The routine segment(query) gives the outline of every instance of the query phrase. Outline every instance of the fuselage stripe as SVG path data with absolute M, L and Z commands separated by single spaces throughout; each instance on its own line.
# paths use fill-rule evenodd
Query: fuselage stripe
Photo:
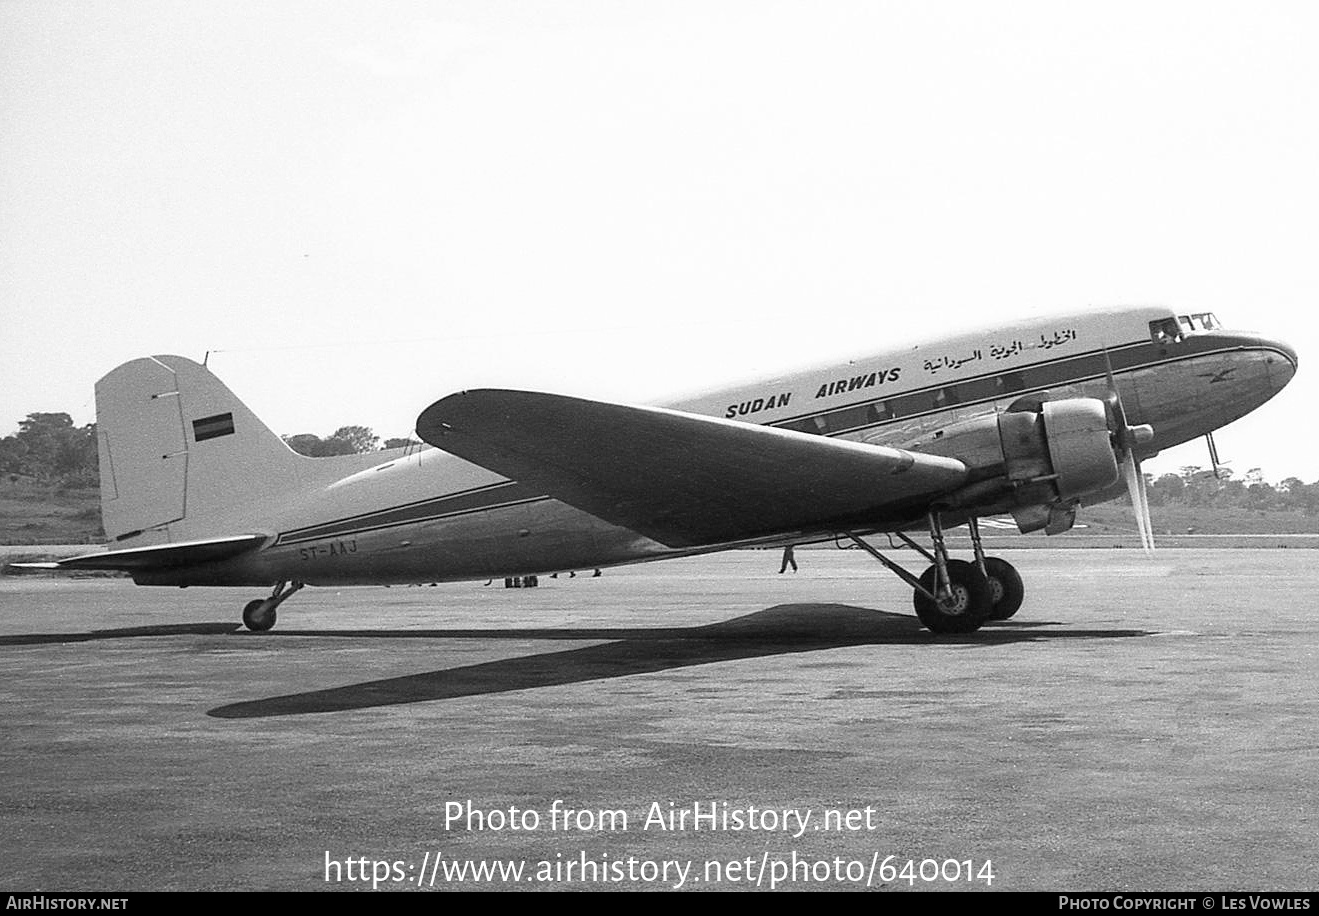
M 282 533 L 276 544 L 289 544 L 431 520 L 504 505 L 516 504 L 546 497 L 524 484 L 514 481 L 505 481 L 493 486 L 485 486 L 392 508 L 306 527 Z

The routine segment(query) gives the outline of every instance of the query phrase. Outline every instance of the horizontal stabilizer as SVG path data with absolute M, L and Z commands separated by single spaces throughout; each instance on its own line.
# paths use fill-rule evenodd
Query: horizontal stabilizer
M 966 468 L 960 461 L 660 408 L 627 406 L 543 393 L 502 390 L 474 390 L 448 396 L 427 408 L 417 420 L 417 433 L 430 444 L 510 478 L 522 481 L 561 501 L 672 547 L 713 545 L 794 532 L 841 530 L 903 523 L 921 515 L 932 499 L 957 487 L 966 477 Z
M 265 534 L 245 535 L 108 551 L 82 555 L 53 563 L 12 564 L 18 568 L 68 570 L 114 570 L 134 572 L 192 566 L 227 559 L 258 547 L 268 538 Z

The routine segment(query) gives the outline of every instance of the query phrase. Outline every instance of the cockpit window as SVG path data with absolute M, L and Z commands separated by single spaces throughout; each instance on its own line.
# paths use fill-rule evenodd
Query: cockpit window
M 1221 330 L 1223 325 L 1213 313 L 1206 312 L 1167 318 L 1150 322 L 1151 339 L 1157 344 L 1164 345 L 1179 342 L 1189 335 L 1212 331 Z
M 1157 344 L 1164 345 L 1179 342 L 1183 337 L 1183 332 L 1176 318 L 1167 318 L 1150 322 L 1151 339 Z

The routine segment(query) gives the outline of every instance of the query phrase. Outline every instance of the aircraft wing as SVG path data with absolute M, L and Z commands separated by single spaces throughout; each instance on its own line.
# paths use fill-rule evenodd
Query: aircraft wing
M 651 407 L 626 406 L 543 393 L 486 389 L 457 393 L 432 404 L 418 417 L 417 432 L 428 443 L 507 477 L 535 486 L 558 500 L 673 547 L 710 545 L 794 532 L 840 530 L 901 524 L 921 515 L 933 499 L 964 482 L 968 469 L 957 460 Z
M 34 569 L 145 571 L 187 566 L 226 559 L 255 548 L 268 538 L 265 534 L 250 534 L 236 536 L 97 552 L 54 562 L 11 564 L 16 567 Z

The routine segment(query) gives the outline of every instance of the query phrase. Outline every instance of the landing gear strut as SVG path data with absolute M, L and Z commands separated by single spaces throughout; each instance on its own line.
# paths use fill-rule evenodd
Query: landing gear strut
M 976 559 L 975 563 L 949 559 L 939 512 L 931 512 L 928 517 L 933 553 L 926 550 L 901 531 L 895 535 L 928 559 L 931 564 L 918 579 L 852 532 L 847 534 L 856 544 L 913 587 L 913 600 L 917 615 L 926 627 L 936 633 L 967 633 L 975 631 L 987 620 L 1008 618 L 1020 608 L 1024 591 L 1020 576 L 1011 565 L 1001 559 L 984 557 L 977 520 L 970 519 L 970 530 Z
M 276 622 L 276 612 L 279 605 L 289 597 L 305 586 L 302 582 L 279 582 L 269 598 L 251 601 L 245 607 L 242 614 L 242 620 L 247 629 L 254 632 L 262 632 L 270 629 Z
M 992 620 L 1006 620 L 1013 616 L 1021 607 L 1024 597 L 1024 584 L 1018 571 L 1008 562 L 996 557 L 986 557 L 983 551 L 977 518 L 971 517 L 968 522 L 976 563 L 989 581 L 992 600 L 992 609 L 987 619 Z

